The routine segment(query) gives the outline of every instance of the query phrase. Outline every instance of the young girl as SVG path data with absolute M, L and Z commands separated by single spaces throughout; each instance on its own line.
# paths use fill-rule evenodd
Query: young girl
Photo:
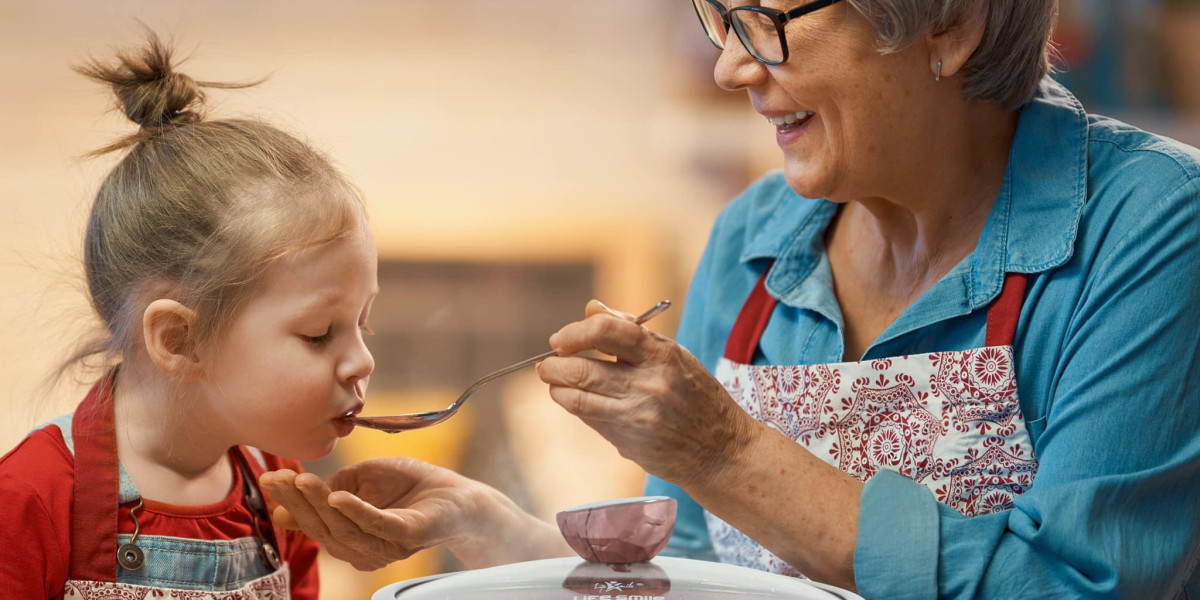
M 374 362 L 362 339 L 377 289 L 377 259 L 362 203 L 355 190 L 327 159 L 293 136 L 256 120 L 202 120 L 200 87 L 239 87 L 197 82 L 171 68 L 171 51 L 152 35 L 145 47 L 107 64 L 94 61 L 78 70 L 115 90 L 126 115 L 141 127 L 138 132 L 100 151 L 130 150 L 99 186 L 85 238 L 85 271 L 91 302 L 106 326 L 103 345 L 82 350 L 77 359 L 102 354 L 113 364 L 74 412 L 36 430 L 0 461 L 0 540 L 0 591 L 12 598 L 317 598 L 316 542 L 273 525 L 256 477 L 265 470 L 298 468 L 296 461 L 326 456 L 352 427 L 344 418 L 360 411 Z

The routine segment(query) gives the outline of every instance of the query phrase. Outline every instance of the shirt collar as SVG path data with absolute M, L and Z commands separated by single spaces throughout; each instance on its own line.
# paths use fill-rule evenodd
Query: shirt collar
M 1003 184 L 971 259 L 966 301 L 972 309 L 986 305 L 999 294 L 1007 272 L 1037 273 L 1062 265 L 1071 258 L 1086 196 L 1088 118 L 1076 97 L 1048 76 L 1041 82 L 1034 98 L 1021 109 Z M 823 233 L 838 208 L 832 203 L 802 198 L 781 183 L 774 212 L 742 252 L 739 260 L 744 263 L 769 257 L 777 262 L 765 284 L 772 295 L 791 305 L 802 293 L 800 286 L 825 255 Z

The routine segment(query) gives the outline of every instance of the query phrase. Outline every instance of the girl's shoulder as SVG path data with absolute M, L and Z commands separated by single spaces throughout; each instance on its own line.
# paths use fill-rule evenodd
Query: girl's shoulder
M 33 431 L 0 459 L 0 491 L 6 500 L 0 504 L 0 539 L 21 541 L 19 552 L 0 553 L 3 559 L 0 569 L 0 588 L 13 597 L 60 597 L 62 583 L 66 580 L 70 550 L 70 520 L 74 481 L 74 458 L 58 425 L 49 424 Z
M 69 515 L 72 499 L 75 473 L 74 458 L 69 445 L 69 417 L 66 434 L 54 421 L 29 433 L 19 444 L 0 459 L 0 489 L 5 494 L 7 510 L 0 510 L 0 520 L 16 516 L 6 513 L 11 510 L 43 512 L 56 519 L 60 515 Z
M 23 440 L 0 459 L 0 479 L 23 482 L 36 489 L 45 490 L 62 487 L 70 491 L 74 474 L 74 460 L 70 442 L 70 416 L 68 415 L 39 427 L 28 434 Z M 4 486 L 7 492 L 8 485 L 7 480 Z

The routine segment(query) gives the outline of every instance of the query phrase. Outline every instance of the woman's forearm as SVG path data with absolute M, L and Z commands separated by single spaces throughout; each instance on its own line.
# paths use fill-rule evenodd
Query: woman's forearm
M 468 568 L 482 568 L 516 562 L 566 556 L 571 556 L 572 552 L 555 525 L 542 520 L 520 508 L 509 498 L 492 487 L 482 486 L 475 500 L 477 510 L 464 535 L 446 542 L 448 549 Z
M 854 555 L 862 483 L 822 461 L 775 430 L 760 424 L 756 429 L 750 442 L 704 476 L 681 486 L 701 505 L 769 550 L 812 579 L 848 589 L 854 589 Z

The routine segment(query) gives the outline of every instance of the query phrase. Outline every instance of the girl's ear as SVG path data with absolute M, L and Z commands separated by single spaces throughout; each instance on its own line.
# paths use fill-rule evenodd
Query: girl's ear
M 195 312 L 177 301 L 168 299 L 158 299 L 149 304 L 143 314 L 143 336 L 147 354 L 156 366 L 166 374 L 180 381 L 191 381 L 200 376 L 202 371 L 199 357 L 195 350 L 197 329 Z
M 927 41 L 930 51 L 930 65 L 931 73 L 938 77 L 950 77 L 958 72 L 980 45 L 987 20 L 986 3 L 975 3 L 975 8 L 960 21 L 952 25 L 943 31 L 929 34 Z

